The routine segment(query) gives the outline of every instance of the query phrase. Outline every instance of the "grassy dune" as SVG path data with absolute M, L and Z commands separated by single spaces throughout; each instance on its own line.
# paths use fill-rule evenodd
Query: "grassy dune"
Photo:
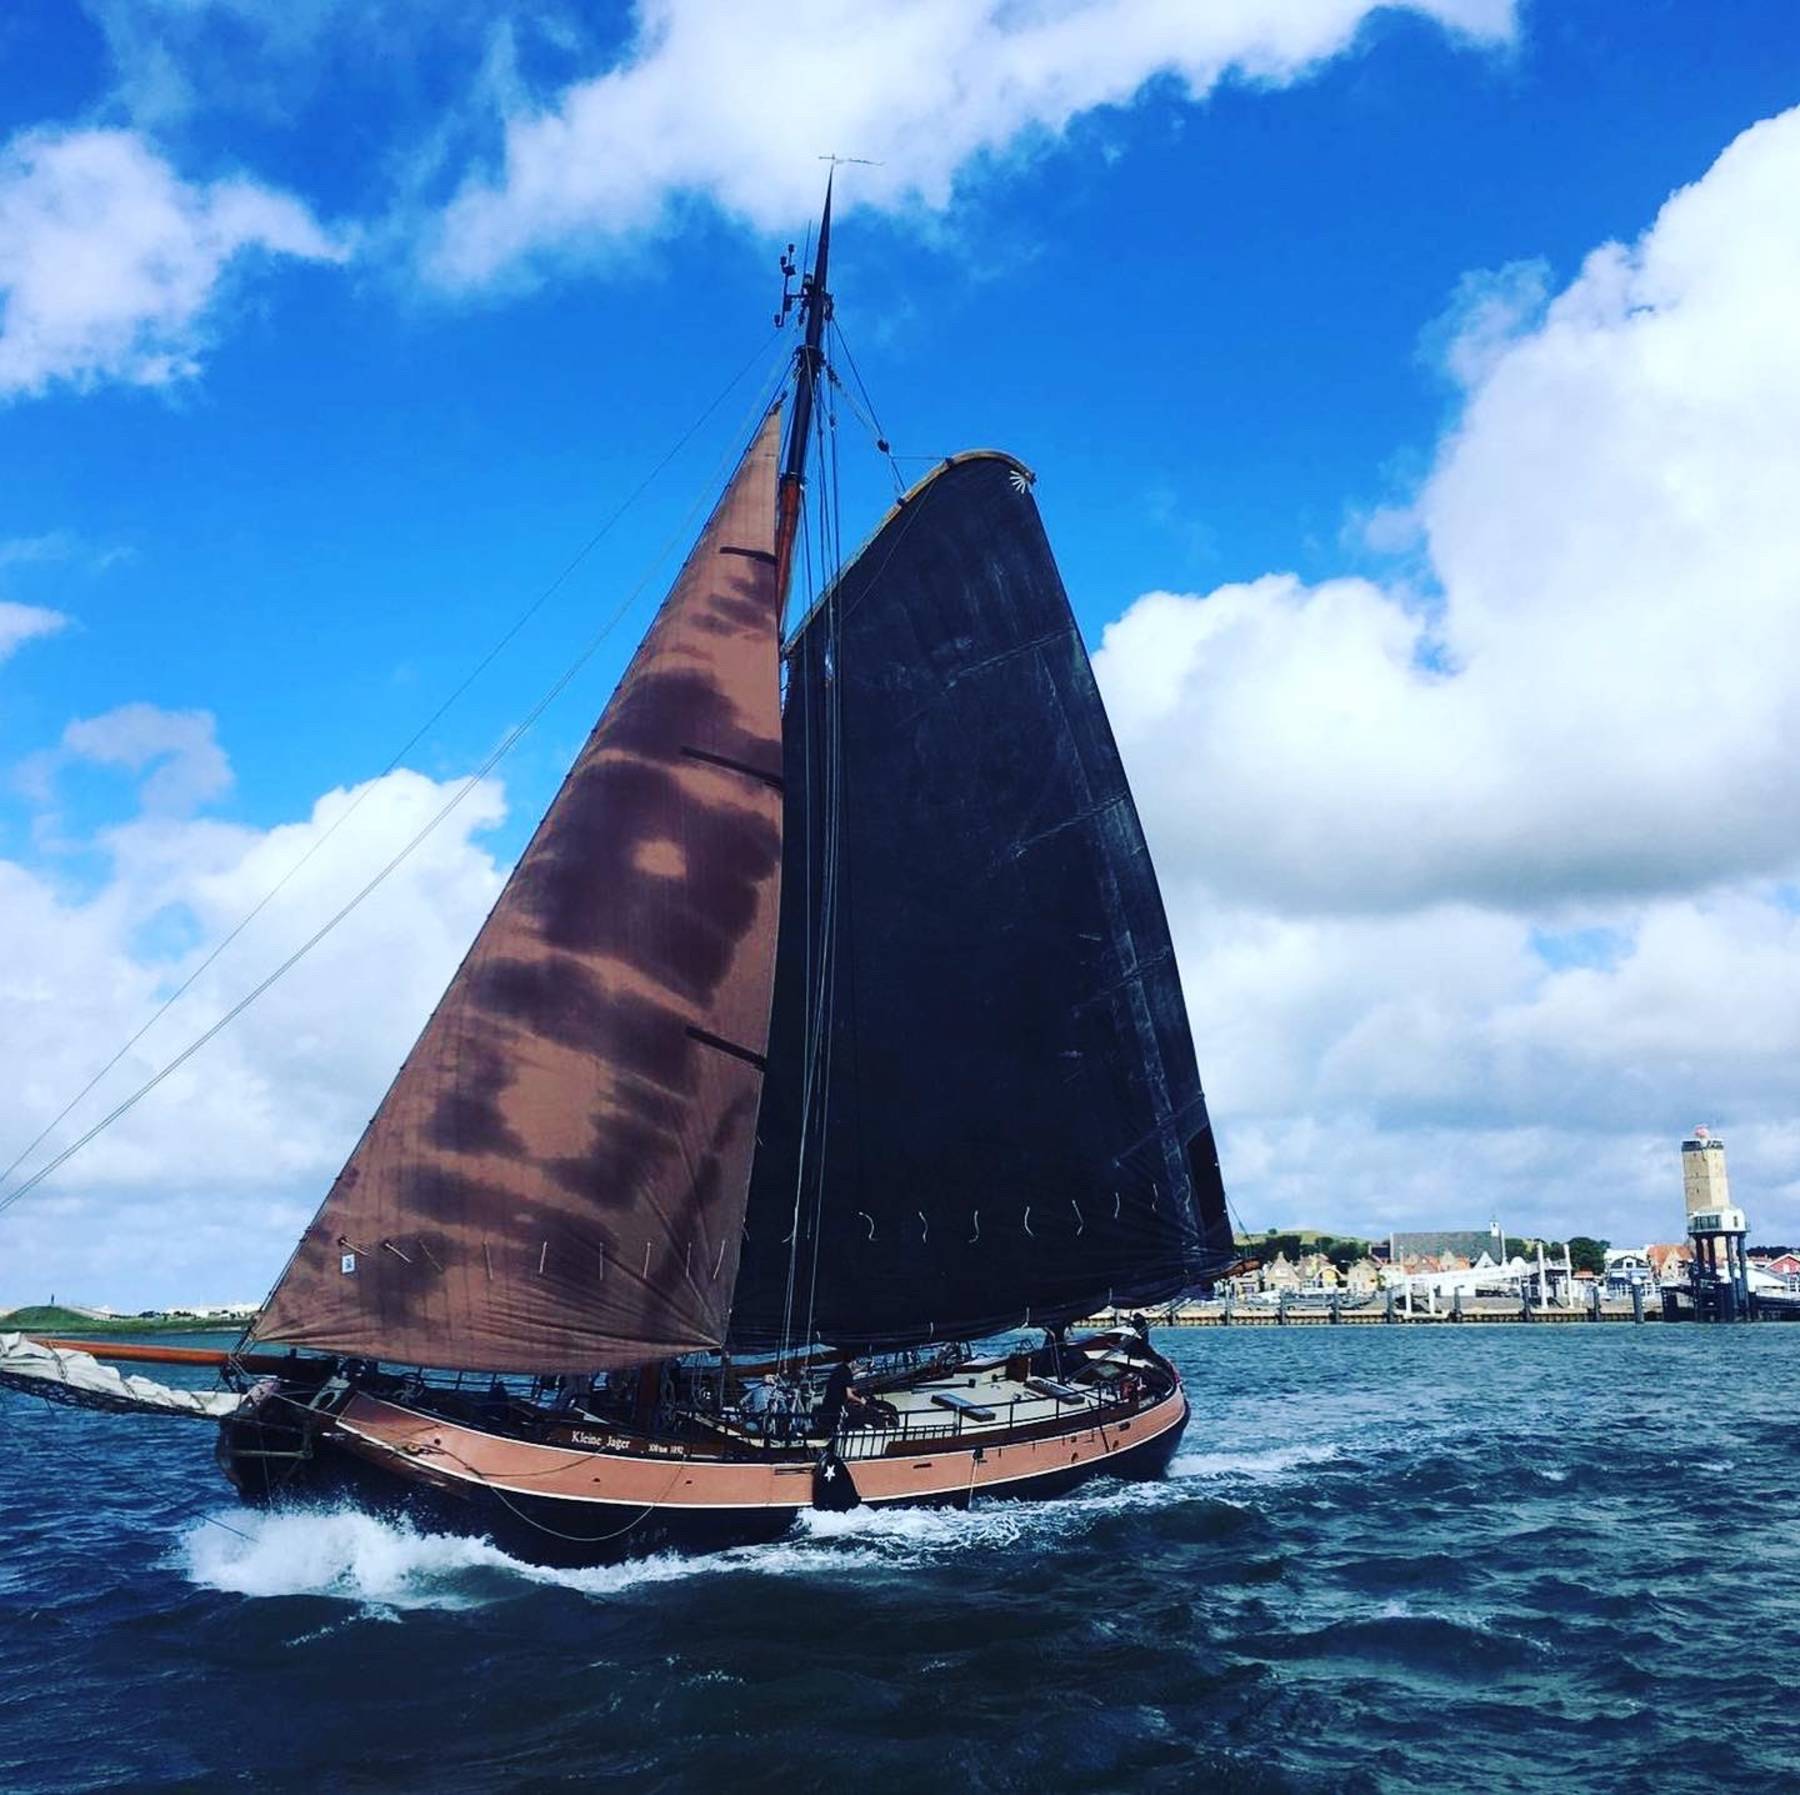
M 85 1338 L 126 1334 L 144 1334 L 217 1332 L 234 1334 L 241 1331 L 241 1324 L 209 1318 L 150 1318 L 128 1317 L 94 1318 L 60 1305 L 30 1305 L 0 1315 L 0 1332 L 55 1333 Z

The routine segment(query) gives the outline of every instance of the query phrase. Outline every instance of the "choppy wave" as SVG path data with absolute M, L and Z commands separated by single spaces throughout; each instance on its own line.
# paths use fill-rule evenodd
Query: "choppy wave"
M 853 1568 L 913 1568 L 962 1554 L 1049 1548 L 1057 1536 L 1080 1532 L 1108 1516 L 1183 1499 L 1181 1485 L 1097 1483 L 1064 1499 L 1033 1503 L 998 1501 L 966 1510 L 864 1507 L 844 1513 L 803 1512 L 782 1540 L 693 1556 L 668 1552 L 601 1567 L 559 1568 L 523 1561 L 484 1539 L 424 1531 L 401 1519 L 383 1519 L 346 1505 L 268 1511 L 220 1510 L 195 1520 L 183 1533 L 176 1563 L 197 1586 L 256 1599 L 314 1595 L 388 1610 L 472 1608 L 508 1599 L 530 1586 L 550 1586 L 604 1599 L 654 1584 L 723 1575 L 776 1576 L 838 1574 Z M 1294 1458 L 1291 1454 L 1248 1455 L 1249 1475 L 1272 1475 L 1279 1468 L 1259 1461 Z M 1234 1472 L 1208 1468 L 1195 1476 L 1226 1476 Z
M 1256 1451 L 1187 1451 L 1178 1454 L 1170 1465 L 1170 1476 L 1175 1479 L 1190 1478 L 1263 1482 L 1286 1478 L 1296 1473 L 1343 1457 L 1343 1447 L 1334 1441 L 1271 1447 Z
M 436 1535 L 345 1508 L 269 1513 L 226 1506 L 200 1434 L 17 1404 L 0 1408 L 0 1677 L 33 1697 L 4 1710 L 0 1787 L 24 1795 L 230 1786 L 243 1769 L 243 1713 L 277 1724 L 283 1747 L 256 1765 L 271 1790 L 341 1785 L 351 1751 L 367 1785 L 454 1791 L 606 1780 L 630 1787 L 922 1786 L 956 1774 L 982 1790 L 1181 1789 L 1428 1791 L 1465 1787 L 1680 1791 L 1785 1786 L 1800 1738 L 1786 1712 L 1793 1646 L 1786 1593 L 1800 1462 L 1763 1423 L 1800 1399 L 1800 1329 L 1483 1330 L 1454 1339 L 1376 1330 L 1176 1337 L 1197 1413 L 1166 1480 L 1092 1483 L 1054 1501 L 804 1515 L 775 1543 L 576 1570 L 526 1564 L 482 1540 Z M 1746 1401 L 1692 1403 L 1681 1392 L 1716 1388 L 1723 1363 Z M 106 1726 L 70 1731 L 69 1712 L 104 1712 Z
M 186 1531 L 177 1563 L 198 1586 L 248 1597 L 318 1596 L 386 1610 L 475 1608 L 511 1599 L 533 1586 L 556 1587 L 603 1600 L 654 1585 L 723 1575 L 777 1577 L 834 1575 L 857 1569 L 920 1570 L 967 1555 L 1052 1552 L 1114 1520 L 1161 1514 L 1164 1527 L 1177 1522 L 1176 1510 L 1199 1511 L 1201 1536 L 1228 1536 L 1249 1503 L 1260 1513 L 1284 1484 L 1306 1483 L 1324 1468 L 1342 1469 L 1350 1460 L 1342 1442 L 1322 1441 L 1234 1451 L 1192 1450 L 1179 1453 L 1161 1481 L 1121 1483 L 1100 1479 L 1058 1499 L 1030 1502 L 995 1499 L 968 1509 L 862 1507 L 845 1513 L 801 1512 L 784 1539 L 696 1556 L 668 1552 L 605 1567 L 555 1568 L 520 1560 L 486 1540 L 432 1533 L 344 1506 L 273 1512 L 221 1510 L 194 1522 Z M 1469 1473 L 1442 1457 L 1423 1463 L 1400 1461 L 1399 1480 L 1461 1485 Z M 1455 1568 L 1446 1557 L 1427 1554 L 1384 1573 L 1399 1584 Z M 1566 1480 L 1568 1471 L 1522 1465 L 1517 1475 L 1542 1482 Z M 1192 1538 L 1196 1529 L 1176 1524 L 1175 1531 Z
M 1339 1447 L 1289 1446 L 1244 1453 L 1190 1453 L 1176 1457 L 1167 1480 L 1153 1483 L 1098 1481 L 1061 1498 L 1036 1502 L 996 1500 L 967 1509 L 861 1507 L 845 1513 L 801 1512 L 790 1535 L 772 1543 L 744 1546 L 698 1556 L 663 1553 L 604 1567 L 556 1568 L 523 1561 L 484 1539 L 424 1531 L 403 1520 L 383 1519 L 346 1505 L 273 1511 L 217 1510 L 185 1528 L 175 1562 L 198 1587 L 249 1597 L 324 1597 L 389 1610 L 474 1608 L 516 1596 L 522 1588 L 548 1585 L 603 1599 L 649 1585 L 720 1575 L 778 1576 L 836 1574 L 858 1567 L 900 1569 L 969 1554 L 1052 1549 L 1057 1539 L 1082 1533 L 1109 1518 L 1199 1500 L 1202 1485 L 1273 1482 L 1339 1457 Z
M 510 1555 L 487 1540 L 421 1531 L 403 1520 L 381 1519 L 349 1507 L 251 1513 L 235 1510 L 195 1522 L 182 1539 L 179 1563 L 199 1586 L 248 1597 L 323 1596 L 390 1610 L 474 1608 L 515 1597 L 529 1587 L 557 1587 L 600 1599 L 654 1584 L 729 1574 L 779 1575 L 823 1568 L 824 1554 L 803 1539 L 736 1548 L 700 1556 L 665 1553 L 598 1567 L 562 1568 L 534 1564 Z M 873 1554 L 837 1551 L 829 1557 L 834 1568 L 877 1562 Z

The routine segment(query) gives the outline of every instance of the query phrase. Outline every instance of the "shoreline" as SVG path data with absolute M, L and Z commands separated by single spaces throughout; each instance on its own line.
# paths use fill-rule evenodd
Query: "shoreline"
M 28 1310 L 23 1317 L 13 1314 L 0 1316 L 0 1332 L 20 1332 L 33 1337 L 70 1339 L 152 1337 L 171 1334 L 235 1336 L 242 1333 L 247 1323 L 226 1323 L 192 1320 L 60 1320 L 49 1324 L 32 1320 Z

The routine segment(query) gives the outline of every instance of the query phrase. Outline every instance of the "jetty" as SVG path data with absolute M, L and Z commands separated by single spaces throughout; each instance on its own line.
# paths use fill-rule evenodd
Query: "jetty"
M 1606 1297 L 1595 1290 L 1585 1302 L 1534 1301 L 1528 1294 L 1516 1297 L 1468 1296 L 1458 1291 L 1449 1298 L 1407 1301 L 1400 1289 L 1384 1290 L 1362 1298 L 1339 1293 L 1269 1293 L 1262 1298 L 1193 1300 L 1136 1311 L 1153 1327 L 1419 1326 L 1613 1323 L 1638 1324 L 1665 1319 L 1662 1306 L 1646 1302 L 1641 1287 L 1627 1297 Z M 1116 1311 L 1103 1311 L 1080 1325 L 1111 1326 L 1122 1317 Z

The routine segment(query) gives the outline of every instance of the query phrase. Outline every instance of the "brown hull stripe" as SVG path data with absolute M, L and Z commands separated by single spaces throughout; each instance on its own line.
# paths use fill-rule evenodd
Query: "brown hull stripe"
M 812 1466 L 594 1452 L 518 1441 L 410 1411 L 380 1398 L 354 1397 L 331 1431 L 343 1445 L 402 1477 L 444 1486 L 484 1486 L 508 1493 L 590 1505 L 683 1510 L 801 1509 L 810 1506 L 810 1490 L 800 1486 Z M 1109 1459 L 1177 1431 L 1188 1417 L 1185 1397 L 1180 1390 L 1122 1423 L 1091 1424 L 1043 1439 L 963 1445 L 910 1464 L 904 1459 L 858 1459 L 851 1463 L 859 1491 L 870 1506 L 954 1498 L 1066 1476 L 1073 1467 L 1100 1470 Z

